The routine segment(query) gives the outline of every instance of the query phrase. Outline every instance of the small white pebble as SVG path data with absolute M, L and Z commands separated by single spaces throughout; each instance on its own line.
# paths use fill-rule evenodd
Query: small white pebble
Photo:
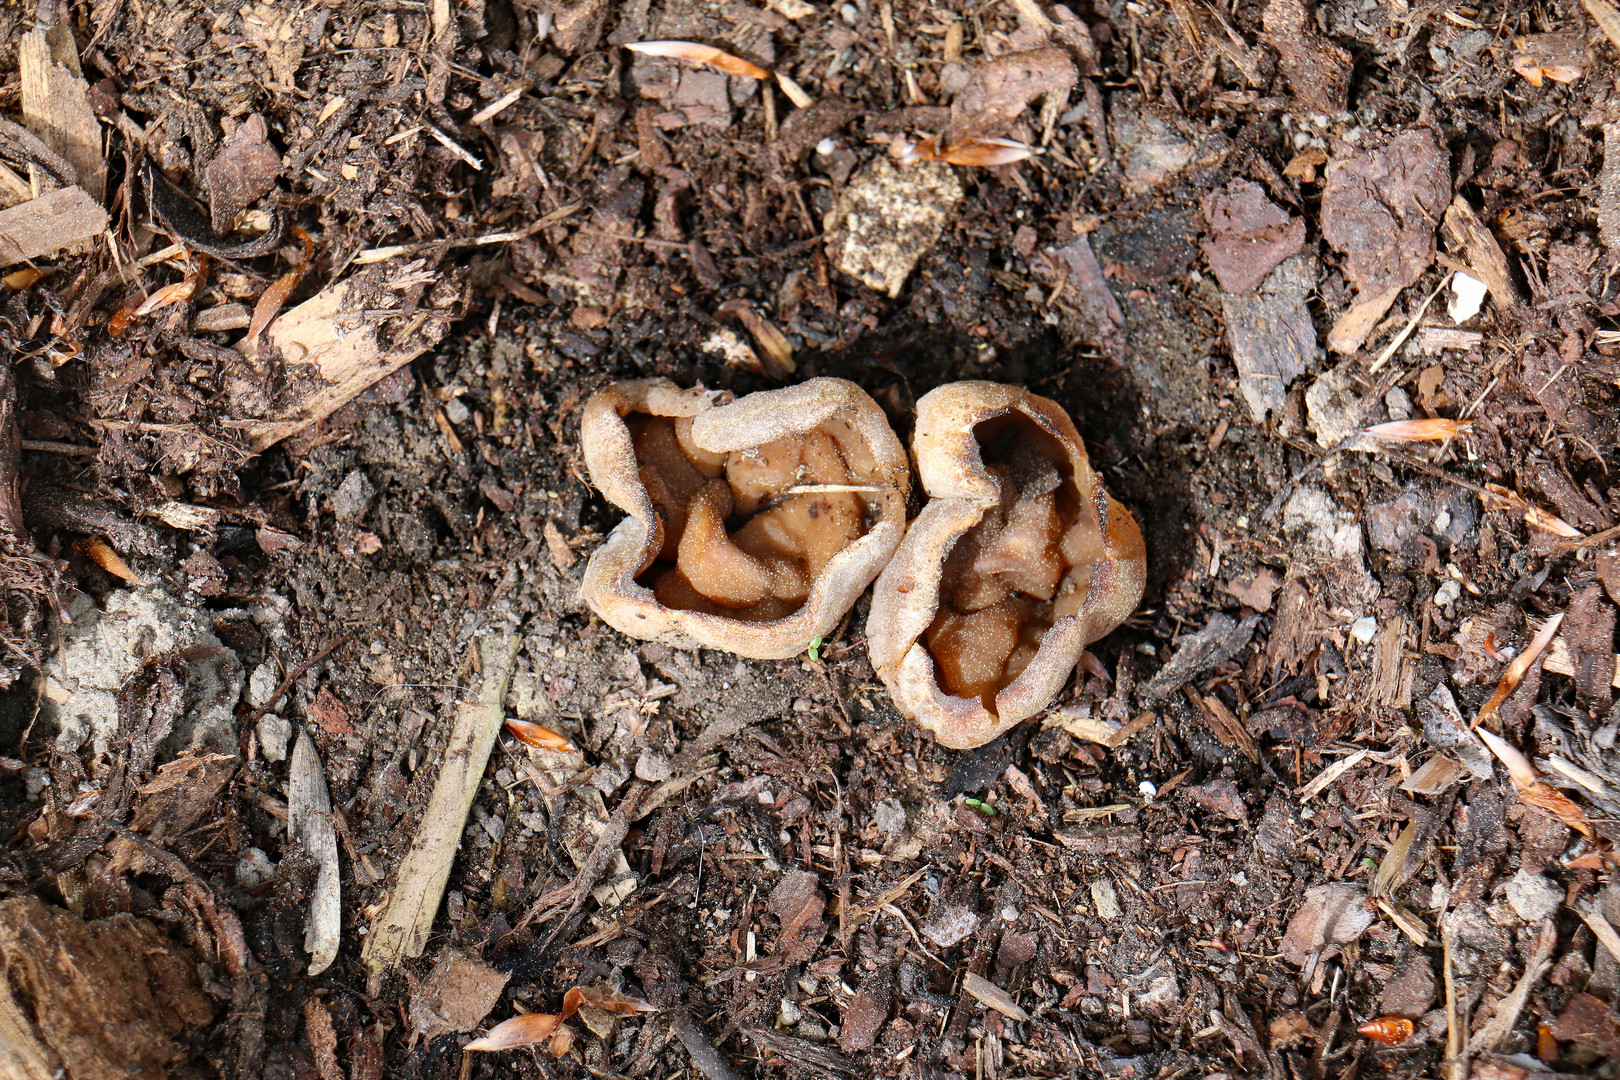
M 1487 285 L 1468 274 L 1459 271 L 1453 277 L 1451 284 L 1452 298 L 1447 309 L 1453 321 L 1460 324 L 1478 314 L 1487 292 Z
M 822 156 L 830 156 L 837 150 L 837 144 L 832 138 L 828 137 L 821 140 L 816 147 L 816 152 Z
M 766 788 L 759 791 L 756 797 L 760 806 L 770 806 L 774 804 L 776 797 L 770 789 Z
M 1011 923 L 1016 922 L 1020 913 L 1016 907 L 1008 905 L 1001 910 L 1001 917 L 1004 922 Z
M 839 10 L 841 16 L 848 25 L 855 26 L 859 20 L 860 14 L 859 10 L 853 3 L 844 3 Z
M 1143 779 L 1138 786 L 1139 790 L 1144 797 L 1150 800 L 1156 797 L 1157 793 L 1157 787 L 1153 782 Z
M 1438 606 L 1446 606 L 1455 602 L 1460 597 L 1461 587 L 1455 580 L 1448 579 L 1441 583 L 1434 596 L 1434 603 Z
M 1350 631 L 1351 637 L 1364 644 L 1371 641 L 1378 629 L 1376 619 L 1371 616 L 1363 616 L 1354 622 Z
M 1436 534 L 1442 534 L 1448 529 L 1452 519 L 1449 511 L 1445 509 L 1441 509 L 1434 520 L 1431 531 Z

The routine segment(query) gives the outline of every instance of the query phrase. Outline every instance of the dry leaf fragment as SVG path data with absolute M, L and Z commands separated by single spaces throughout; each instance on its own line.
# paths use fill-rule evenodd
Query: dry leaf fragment
M 1567 33 L 1521 35 L 1513 40 L 1518 53 L 1513 57 L 1512 66 L 1514 71 L 1527 79 L 1533 86 L 1540 87 L 1545 79 L 1563 83 L 1571 83 L 1579 79 L 1592 61 L 1592 57 L 1579 35 Z
M 1543 780 L 1528 759 L 1516 748 L 1486 728 L 1479 728 L 1477 734 L 1508 771 L 1521 801 L 1553 814 L 1569 827 L 1588 837 L 1596 835 L 1583 809 Z
M 48 271 L 44 269 L 33 267 L 26 267 L 0 277 L 0 285 L 10 291 L 21 291 L 27 289 L 44 276 Z
M 468 1043 L 464 1049 L 470 1051 L 497 1051 L 534 1046 L 544 1042 L 548 1042 L 547 1051 L 554 1057 L 560 1057 L 568 1053 L 573 1044 L 573 1030 L 560 1023 L 558 1014 L 528 1013 L 513 1017 L 496 1025 L 480 1038 Z
M 646 55 L 683 60 L 709 66 L 727 75 L 763 80 L 770 77 L 770 72 L 741 58 L 714 47 L 692 42 L 675 40 L 630 43 L 625 46 L 629 50 Z
M 1509 489 L 1497 484 L 1488 482 L 1484 485 L 1488 493 L 1496 498 L 1499 508 L 1521 511 L 1527 524 L 1567 539 L 1583 539 L 1585 534 L 1556 515 L 1532 504 Z
M 304 257 L 297 267 L 283 275 L 264 292 L 255 307 L 245 342 L 253 342 L 281 311 L 310 266 L 313 249 L 313 239 L 301 229 L 293 228 L 291 234 L 304 243 Z
M 1556 634 L 1564 618 L 1562 612 L 1547 621 L 1523 653 L 1516 657 L 1504 672 L 1496 690 L 1471 725 L 1472 729 L 1481 730 L 1481 724 L 1495 713 L 1501 704 L 1518 687 L 1529 668 L 1546 648 Z
M 919 160 L 936 161 L 966 167 L 991 167 L 1009 164 L 1028 159 L 1036 153 L 1035 148 L 1017 140 L 1002 138 L 969 138 L 945 145 L 939 136 L 930 136 L 914 144 L 902 142 L 898 156 L 903 165 Z
M 1436 418 L 1397 421 L 1380 424 L 1365 429 L 1364 434 L 1395 441 L 1438 441 L 1467 434 L 1471 431 L 1471 421 Z
M 629 1015 L 659 1011 L 658 1007 L 645 1000 L 627 994 L 598 983 L 597 987 L 577 988 L 581 995 L 583 1005 L 611 1012 Z
M 507 719 L 504 723 L 506 730 L 525 744 L 539 749 L 567 753 L 576 750 L 571 741 L 564 736 L 544 726 L 517 719 Z
M 140 584 L 142 580 L 106 541 L 98 537 L 90 537 L 75 543 L 75 550 L 80 554 L 94 561 L 104 570 L 110 574 L 132 584 Z

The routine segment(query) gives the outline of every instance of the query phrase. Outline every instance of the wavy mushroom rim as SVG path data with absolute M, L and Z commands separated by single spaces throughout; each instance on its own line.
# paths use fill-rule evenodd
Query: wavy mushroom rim
M 1115 629 L 1138 605 L 1145 583 L 1144 548 L 1132 515 L 1106 493 L 1101 478 L 1093 472 L 1074 423 L 1057 404 L 1014 387 L 978 382 L 941 386 L 918 403 L 919 421 L 912 441 L 920 474 L 930 498 L 876 584 L 867 626 L 869 656 L 900 712 L 934 735 L 942 747 L 960 750 L 985 745 L 1012 727 L 1041 713 L 1066 683 L 1086 647 Z M 940 684 L 937 664 L 921 639 L 937 613 L 944 568 L 952 547 L 1001 496 L 988 470 L 976 434 L 978 425 L 1017 412 L 1056 439 L 1067 455 L 1076 487 L 1085 493 L 1103 545 L 1079 613 L 1056 620 L 1043 634 L 1034 658 L 1018 676 L 996 691 L 993 711 L 980 700 L 951 694 Z
M 890 559 L 904 532 L 905 499 L 911 482 L 904 451 L 875 401 L 853 382 L 819 377 L 793 387 L 759 392 L 720 406 L 713 404 L 715 394 L 700 389 L 682 390 L 666 379 L 633 380 L 605 387 L 588 401 L 580 427 L 588 473 L 609 502 L 628 514 L 588 560 L 580 587 L 581 599 L 605 622 L 629 636 L 685 648 L 706 647 L 755 659 L 786 659 L 803 652 L 816 637 L 829 634 Z M 751 621 L 662 605 L 636 578 L 652 564 L 662 542 L 662 524 L 642 480 L 626 415 L 694 417 L 693 441 L 707 451 L 727 452 L 813 431 L 837 419 L 847 424 L 870 460 L 860 472 L 864 481 L 885 490 L 861 494 L 862 504 L 876 518 L 862 535 L 827 561 L 798 609 L 778 620 Z M 847 444 L 833 433 L 842 454 Z

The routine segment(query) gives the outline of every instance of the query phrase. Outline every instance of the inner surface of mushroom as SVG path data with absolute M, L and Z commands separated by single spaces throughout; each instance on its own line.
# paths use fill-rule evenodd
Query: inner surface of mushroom
M 1059 618 L 1080 613 L 1094 568 L 1105 552 L 1095 509 L 1077 485 L 1072 462 L 1060 441 L 1023 415 L 1015 412 L 979 424 L 974 432 L 986 470 L 1000 491 L 1000 502 L 987 508 L 978 523 L 956 541 L 945 564 L 940 583 L 940 606 L 923 639 L 935 662 L 942 687 L 955 696 L 980 699 L 993 713 L 995 694 L 1018 677 L 1034 658 L 1044 634 Z
M 637 576 L 663 606 L 761 622 L 788 617 L 803 604 L 827 561 L 863 534 L 865 504 L 844 445 L 834 437 L 836 422 L 751 449 L 726 453 L 706 452 L 692 440 L 692 419 L 635 414 L 627 417 L 641 477 L 651 497 L 660 523 L 660 549 Z

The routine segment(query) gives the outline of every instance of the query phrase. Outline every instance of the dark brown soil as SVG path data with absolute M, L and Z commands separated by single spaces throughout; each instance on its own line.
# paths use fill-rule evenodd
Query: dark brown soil
M 0 332 L 15 362 L 0 439 L 22 438 L 0 497 L 8 688 L 0 721 L 0 898 L 34 896 L 111 934 L 127 918 L 195 963 L 214 1022 L 142 1054 L 149 1076 L 526 1076 L 1303 1077 L 1613 1075 L 1620 971 L 1593 933 L 1620 915 L 1607 852 L 1620 797 L 1611 707 L 1620 505 L 1613 230 L 1620 184 L 1599 182 L 1617 52 L 1580 6 L 1136 2 L 1048 9 L 1045 32 L 1008 5 L 508 1 L 201 6 L 185 1 L 66 9 L 105 137 L 110 226 L 124 261 L 163 247 L 138 181 L 144 159 L 199 196 L 229 134 L 260 113 L 276 154 L 265 198 L 315 241 L 293 304 L 353 272 L 373 248 L 425 245 L 382 264 L 414 305 L 457 273 L 456 321 L 442 342 L 326 419 L 258 454 L 239 421 L 298 391 L 236 352 L 244 330 L 199 331 L 198 312 L 257 301 L 302 250 L 218 260 L 197 295 L 108 330 L 108 319 L 183 275 L 164 263 L 121 285 L 105 238 L 0 301 Z M 813 657 L 765 663 L 632 641 L 603 625 L 576 598 L 584 560 L 619 518 L 590 487 L 576 437 L 580 407 L 609 380 L 658 375 L 743 393 L 777 383 L 703 348 L 718 330 L 754 341 L 722 304 L 741 299 L 788 337 L 798 379 L 835 374 L 865 387 L 907 439 L 916 398 L 956 378 L 1008 381 L 1059 401 L 1078 422 L 1097 471 L 1143 526 L 1150 578 L 1140 612 L 1100 644 L 1048 716 L 971 753 L 944 751 L 894 711 L 862 646 L 866 600 Z M 94 535 L 202 620 L 260 684 L 297 676 L 271 708 L 315 738 L 341 839 L 342 941 L 336 964 L 311 978 L 303 934 L 316 869 L 286 841 L 287 760 L 269 760 L 249 697 L 205 804 L 145 808 L 172 750 L 63 744 L 41 709 L 71 606 L 127 588 L 82 542 Z M 585 768 L 565 776 L 503 734 L 481 786 L 431 939 L 406 970 L 369 980 L 359 952 L 422 816 L 457 705 L 474 685 L 473 640 L 504 623 L 524 636 L 507 711 L 573 739 Z M 1019 139 L 1046 151 L 1019 165 L 953 168 L 965 196 L 894 299 L 838 271 L 825 231 L 839 201 L 894 136 L 954 133 Z M 1435 792 L 1402 785 L 1459 740 L 1544 619 L 1561 612 L 1560 675 L 1538 663 L 1487 724 L 1572 798 L 1593 839 L 1526 801 L 1492 759 Z M 558 904 L 627 793 L 717 724 L 739 724 L 675 801 L 636 821 L 584 905 Z M 653 1013 L 586 1012 L 571 1051 L 463 1052 L 479 1030 L 602 982 L 654 1005 Z M 1209 196 L 1246 183 L 1264 200 L 1235 259 L 1292 256 L 1255 295 L 1226 293 L 1207 256 Z M 1504 258 L 1506 287 L 1456 333 L 1441 280 L 1481 257 L 1440 225 L 1459 194 Z M 798 110 L 778 86 L 636 55 L 621 46 L 656 38 L 711 43 L 793 78 L 817 103 Z M 506 976 L 493 1010 L 429 1024 L 452 953 Z M 1578 78 L 1533 86 L 1513 70 L 1516 35 L 1552 32 Z M 133 678 L 107 730 L 151 732 L 170 655 Z M 1316 333 L 1297 378 L 1234 364 L 1245 347 L 1272 364 L 1286 316 Z M 1391 287 L 1402 290 L 1349 352 L 1324 350 L 1344 312 Z M 1357 437 L 1373 423 L 1434 418 L 1472 422 L 1443 443 Z M 968 83 L 993 56 L 1057 48 L 1022 85 Z M 0 50 L 0 110 L 21 110 L 16 48 Z M 1380 1017 L 1412 1019 L 1416 1033 L 1392 1046 L 1355 1032 Z M 248 955 L 234 960 L 202 898 L 237 916 Z M 19 39 L 34 16 L 5 8 L 0 41 Z M 1486 1029 L 1528 970 L 1523 1009 Z M 177 528 L 171 505 L 207 508 L 207 523 Z M 86 790 L 107 791 L 101 810 L 68 813 Z

